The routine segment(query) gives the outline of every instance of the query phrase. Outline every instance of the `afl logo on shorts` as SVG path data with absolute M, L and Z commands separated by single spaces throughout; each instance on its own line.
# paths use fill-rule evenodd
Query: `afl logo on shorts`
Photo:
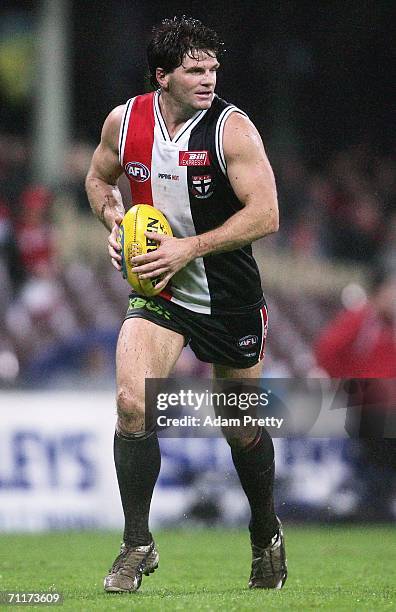
M 150 177 L 150 171 L 147 166 L 142 163 L 133 161 L 135 162 L 130 162 L 126 164 L 125 169 L 126 174 L 133 180 L 137 182 L 143 182 L 147 181 Z
M 256 346 L 258 343 L 258 337 L 255 335 L 248 335 L 243 337 L 238 340 L 238 347 L 241 349 L 249 349 Z

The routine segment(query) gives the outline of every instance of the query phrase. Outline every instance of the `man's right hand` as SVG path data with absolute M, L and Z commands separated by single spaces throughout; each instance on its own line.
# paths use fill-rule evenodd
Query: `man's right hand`
M 121 247 L 118 242 L 118 238 L 120 230 L 120 226 L 122 221 L 122 217 L 117 217 L 108 238 L 108 251 L 113 265 L 119 272 L 122 269 L 121 264 L 122 257 L 121 254 Z

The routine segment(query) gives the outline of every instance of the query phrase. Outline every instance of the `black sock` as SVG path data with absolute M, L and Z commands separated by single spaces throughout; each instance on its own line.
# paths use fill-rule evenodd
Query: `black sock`
M 146 437 L 130 437 L 121 435 L 116 432 L 114 438 L 114 457 L 118 482 L 125 519 L 124 542 L 131 546 L 138 546 L 151 544 L 152 537 L 150 533 L 148 524 L 150 505 L 154 487 L 159 474 L 161 459 L 157 434 L 153 432 Z
M 266 430 L 262 429 L 251 444 L 246 448 L 232 448 L 232 458 L 241 483 L 250 505 L 251 511 L 251 519 L 249 525 L 250 535 L 252 543 L 260 547 L 266 547 L 278 530 L 278 524 L 274 509 L 273 491 L 274 477 L 274 449 L 272 439 Z

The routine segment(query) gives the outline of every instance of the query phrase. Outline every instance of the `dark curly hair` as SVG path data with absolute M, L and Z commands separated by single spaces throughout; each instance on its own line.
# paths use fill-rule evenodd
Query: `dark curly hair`
M 184 16 L 168 19 L 164 19 L 161 24 L 153 28 L 153 36 L 147 48 L 147 55 L 150 73 L 150 79 L 153 86 L 158 88 L 158 83 L 156 79 L 156 69 L 159 67 L 164 69 L 167 73 L 172 71 L 182 64 L 184 56 L 188 55 L 193 58 L 197 58 L 196 51 L 205 51 L 214 56 L 219 57 L 224 51 L 224 44 L 220 39 L 218 34 L 212 29 L 204 25 L 198 20 Z

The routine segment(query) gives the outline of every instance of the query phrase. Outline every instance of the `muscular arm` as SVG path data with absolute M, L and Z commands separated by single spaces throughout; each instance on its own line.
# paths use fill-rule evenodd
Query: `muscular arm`
M 90 205 L 94 213 L 111 233 L 116 223 L 120 223 L 125 213 L 121 195 L 117 185 L 117 181 L 123 171 L 118 159 L 118 135 L 124 107 L 120 105 L 110 113 L 103 126 L 100 143 L 95 152 L 85 181 L 86 191 Z
M 218 228 L 197 236 L 197 248 L 196 257 L 221 252 L 233 250 L 250 243 L 268 234 L 277 231 L 279 218 L 276 189 L 274 177 L 260 137 L 254 125 L 244 116 L 234 112 L 227 120 L 224 131 L 224 150 L 227 166 L 227 174 L 234 192 L 243 205 L 243 209 L 237 212 Z

